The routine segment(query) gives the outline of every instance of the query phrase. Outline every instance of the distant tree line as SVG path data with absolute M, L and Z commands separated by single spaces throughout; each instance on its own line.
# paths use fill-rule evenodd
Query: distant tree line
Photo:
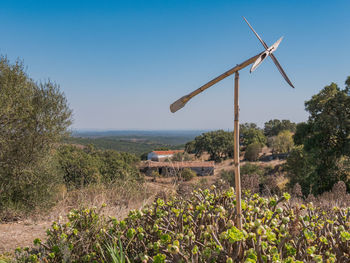
M 246 123 L 240 124 L 240 145 L 245 154 L 245 158 L 250 161 L 256 161 L 264 146 L 267 145 L 273 148 L 273 153 L 289 153 L 293 146 L 293 141 L 292 137 L 295 130 L 296 124 L 291 122 L 288 120 L 271 120 L 265 123 L 264 129 L 259 128 L 256 123 Z M 233 153 L 234 143 L 233 132 L 220 130 L 208 132 L 196 137 L 193 141 L 188 142 L 185 146 L 186 151 L 194 154 L 198 157 L 204 153 L 208 153 L 210 159 L 219 162 L 228 158 L 233 158 Z

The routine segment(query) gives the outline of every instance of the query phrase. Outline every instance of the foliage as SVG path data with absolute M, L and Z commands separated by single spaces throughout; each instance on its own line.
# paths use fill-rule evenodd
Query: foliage
M 58 153 L 58 158 L 60 166 L 63 171 L 64 175 L 64 180 L 67 186 L 77 188 L 81 188 L 91 183 L 100 183 L 101 175 L 98 168 L 98 162 L 94 157 L 83 150 L 76 147 L 72 145 L 64 145 L 59 148 Z
M 53 182 L 60 179 L 51 156 L 51 150 L 65 133 L 71 122 L 71 113 L 64 95 L 59 89 L 58 85 L 52 82 L 36 83 L 25 73 L 23 64 L 18 60 L 12 65 L 6 58 L 0 57 L 0 85 L 1 89 L 0 104 L 0 183 L 0 213 L 9 207 L 16 209 L 32 209 L 44 200 L 49 199 L 53 189 Z
M 262 149 L 261 144 L 257 142 L 255 142 L 253 143 L 248 145 L 245 151 L 245 158 L 249 161 L 257 161 L 257 160 Z
M 199 136 L 195 137 L 194 144 L 194 152 L 197 157 L 201 156 L 204 152 L 208 152 L 211 160 L 218 162 L 233 156 L 233 148 L 234 150 L 233 143 L 234 145 L 233 138 L 233 132 L 226 132 L 222 130 L 217 131 L 213 131 L 205 133 Z
M 188 168 L 183 169 L 180 173 L 180 177 L 185 181 L 189 181 L 193 179 L 195 176 L 196 178 L 196 173 L 192 170 Z
M 248 123 L 244 124 L 241 124 L 240 127 L 240 137 L 241 137 L 243 141 L 243 145 L 247 146 L 253 143 L 258 143 L 262 146 L 264 146 L 266 144 L 267 140 L 262 130 L 257 127 L 256 124 L 252 123 Z
M 346 86 L 343 91 L 334 83 L 327 86 L 305 103 L 306 109 L 310 114 L 309 118 L 307 123 L 299 124 L 293 141 L 298 145 L 304 145 L 303 149 L 303 153 L 307 160 L 300 159 L 299 163 L 294 161 L 295 167 L 289 166 L 290 176 L 301 178 L 300 169 L 306 162 L 311 164 L 306 175 L 307 179 L 302 179 L 301 185 L 303 189 L 307 188 L 311 188 L 312 193 L 319 194 L 325 191 L 329 191 L 337 181 L 344 181 L 350 188 L 350 179 L 347 172 L 349 167 L 346 160 L 350 157 L 350 98 L 349 94 L 350 86 L 350 76 L 346 82 Z
M 161 176 L 158 171 L 152 171 L 151 177 L 152 175 L 152 181 L 155 182 L 156 182 L 157 178 L 161 177 Z
M 120 135 L 116 134 L 112 136 L 104 133 L 89 134 L 87 135 L 79 133 L 71 137 L 65 138 L 64 143 L 85 145 L 93 144 L 99 149 L 106 149 L 115 150 L 121 152 L 126 152 L 138 155 L 139 156 L 146 154 L 154 150 L 160 149 L 167 150 L 175 150 L 184 149 L 184 144 L 189 141 L 194 139 L 195 135 L 186 135 L 186 133 L 181 133 L 174 135 L 169 135 L 163 134 L 159 136 L 150 132 L 150 134 L 144 134 L 140 131 L 141 135 L 136 134 L 124 135 Z M 146 156 L 142 157 L 147 159 Z
M 113 150 L 97 150 L 90 146 L 83 149 L 81 149 L 73 145 L 62 145 L 58 150 L 58 161 L 64 173 L 64 180 L 68 187 L 80 188 L 93 183 L 102 183 L 109 184 L 119 180 L 143 180 L 135 164 L 140 160 L 136 156 L 128 153 L 120 153 Z
M 290 188 L 294 186 L 297 182 L 301 187 L 303 195 L 307 196 L 310 192 L 310 191 L 313 186 L 314 185 L 310 183 L 313 181 L 312 174 L 315 168 L 315 165 L 313 161 L 305 151 L 303 145 L 300 145 L 293 148 L 288 157 L 285 166 L 286 170 L 288 171 L 289 183 Z
M 9 263 L 13 262 L 13 256 L 10 255 L 0 254 L 0 263 Z
M 248 175 L 250 174 L 241 173 L 240 179 L 241 181 L 241 187 L 243 190 L 247 190 L 251 192 L 251 193 L 255 193 L 259 192 L 260 188 L 260 177 L 258 174 L 254 174 Z M 227 182 L 230 186 L 235 187 L 235 174 L 234 170 L 222 170 L 220 173 L 220 177 L 223 181 Z
M 271 167 L 264 167 L 248 162 L 240 167 L 241 185 L 242 189 L 248 190 L 254 193 L 259 192 L 261 187 L 266 187 L 268 184 L 270 189 L 269 181 L 270 176 L 269 175 L 271 171 Z M 222 170 L 220 173 L 220 178 L 229 183 L 230 186 L 235 186 L 235 175 L 234 170 Z
M 185 151 L 190 154 L 194 154 L 195 152 L 195 141 L 193 140 L 194 141 L 190 141 L 185 144 Z
M 239 125 L 240 133 L 241 134 L 243 134 L 247 132 L 248 130 L 253 129 L 259 129 L 256 123 L 243 123 Z
M 121 263 L 130 262 L 128 258 L 125 254 L 123 250 L 123 248 L 120 238 L 119 241 L 118 239 L 119 247 L 114 243 L 112 245 L 108 244 L 106 246 L 107 252 L 108 252 L 106 256 L 104 258 L 106 262 L 117 263 Z M 101 251 L 103 251 L 102 249 Z
M 69 221 L 65 223 L 53 223 L 52 227 L 48 232 L 48 240 L 44 242 L 36 240 L 36 248 L 17 251 L 18 262 L 64 262 L 67 257 L 73 262 L 106 262 L 104 256 L 107 250 L 106 244 L 114 244 L 122 249 L 123 253 L 130 261 L 139 262 L 293 262 L 346 262 L 350 256 L 350 208 L 343 209 L 336 207 L 331 211 L 326 212 L 314 207 L 313 204 L 292 206 L 289 202 L 290 195 L 286 193 L 281 197 L 273 196 L 265 198 L 247 193 L 242 197 L 243 229 L 239 230 L 236 226 L 235 194 L 233 188 L 223 191 L 212 186 L 212 190 L 202 190 L 194 191 L 190 199 L 186 201 L 180 197 L 173 197 L 167 201 L 159 198 L 150 206 L 140 210 L 131 211 L 128 217 L 120 221 L 113 218 L 107 219 L 100 215 L 93 209 L 74 210 L 68 216 Z
M 220 171 L 220 178 L 231 186 L 234 187 L 235 185 L 235 174 L 234 170 L 224 170 Z M 242 178 L 241 179 L 242 181 Z
M 171 161 L 175 162 L 192 161 L 193 159 L 191 155 L 189 153 L 185 152 L 179 152 L 175 153 L 171 158 Z
M 265 173 L 265 169 L 262 167 L 258 165 L 251 163 L 247 163 L 243 165 L 242 165 L 240 169 L 241 176 L 242 175 L 252 175 L 256 174 L 260 176 L 261 176 Z
M 284 131 L 279 132 L 277 136 L 275 138 L 274 136 L 271 145 L 272 143 L 272 151 L 275 153 L 289 153 L 292 149 L 294 145 L 293 136 L 293 135 L 290 131 L 286 130 L 282 130 Z
M 277 136 L 280 132 L 285 131 L 289 131 L 293 134 L 296 130 L 296 124 L 292 122 L 289 120 L 283 120 L 281 121 L 277 119 L 276 119 L 268 121 L 264 125 L 264 132 L 265 136 L 270 137 Z

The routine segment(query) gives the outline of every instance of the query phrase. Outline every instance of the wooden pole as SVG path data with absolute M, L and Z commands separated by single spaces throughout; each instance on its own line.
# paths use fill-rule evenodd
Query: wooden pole
M 241 199 L 241 193 L 240 170 L 239 147 L 240 146 L 239 139 L 239 71 L 235 72 L 234 87 L 234 155 L 235 177 L 235 181 L 236 201 L 237 223 L 238 229 L 242 230 L 242 222 Z

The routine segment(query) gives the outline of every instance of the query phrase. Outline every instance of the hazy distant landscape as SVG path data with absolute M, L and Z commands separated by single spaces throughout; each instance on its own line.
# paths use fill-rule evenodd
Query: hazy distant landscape
M 86 145 L 92 144 L 99 149 L 111 149 L 124 152 L 133 153 L 139 155 L 158 149 L 164 148 L 173 149 L 183 149 L 185 143 L 193 140 L 197 136 L 207 131 L 203 130 L 168 130 L 160 131 L 162 130 L 146 131 L 127 131 L 118 130 L 116 131 L 76 131 L 72 132 L 72 136 L 63 141 L 67 143 Z

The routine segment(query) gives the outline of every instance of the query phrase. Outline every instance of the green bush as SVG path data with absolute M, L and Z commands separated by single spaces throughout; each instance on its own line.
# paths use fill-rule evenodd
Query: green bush
M 79 188 L 86 186 L 92 183 L 99 183 L 110 184 L 122 180 L 131 180 L 142 181 L 143 179 L 136 166 L 139 160 L 135 155 L 127 153 L 120 153 L 113 150 L 97 150 L 92 147 L 88 147 L 84 149 L 80 149 L 73 145 L 62 145 L 58 150 L 58 160 L 60 167 L 63 171 L 65 181 L 68 187 Z
M 111 244 L 123 251 L 123 255 L 133 262 L 289 262 L 346 262 L 350 256 L 350 208 L 335 208 L 329 211 L 324 211 L 309 204 L 292 206 L 289 202 L 290 195 L 286 193 L 281 197 L 273 196 L 265 199 L 257 194 L 244 194 L 242 199 L 243 229 L 239 230 L 236 225 L 235 194 L 233 188 L 226 191 L 215 189 L 214 185 L 211 190 L 195 190 L 189 200 L 173 197 L 168 200 L 157 199 L 152 205 L 141 210 L 132 210 L 124 220 L 119 221 L 113 218 L 106 218 L 98 214 L 95 209 L 74 210 L 68 216 L 69 221 L 65 223 L 56 222 L 48 232 L 48 241 L 35 240 L 36 248 L 16 251 L 19 262 L 64 262 L 68 259 L 72 262 L 107 262 L 108 248 Z
M 240 169 L 241 176 L 242 175 L 252 175 L 256 174 L 261 176 L 262 175 L 264 174 L 265 170 L 264 168 L 258 165 L 250 163 L 245 163 L 247 164 L 242 165 Z
M 256 142 L 255 143 L 249 144 L 246 149 L 245 152 L 245 158 L 249 161 L 257 161 L 260 153 L 262 149 L 261 144 Z
M 227 171 L 229 170 L 222 170 L 220 173 L 220 178 L 226 182 L 229 183 L 230 186 L 235 186 L 235 172 L 233 170 Z
M 183 169 L 180 173 L 180 175 L 181 179 L 185 181 L 189 181 L 193 179 L 196 175 L 196 173 L 192 170 L 188 168 Z

